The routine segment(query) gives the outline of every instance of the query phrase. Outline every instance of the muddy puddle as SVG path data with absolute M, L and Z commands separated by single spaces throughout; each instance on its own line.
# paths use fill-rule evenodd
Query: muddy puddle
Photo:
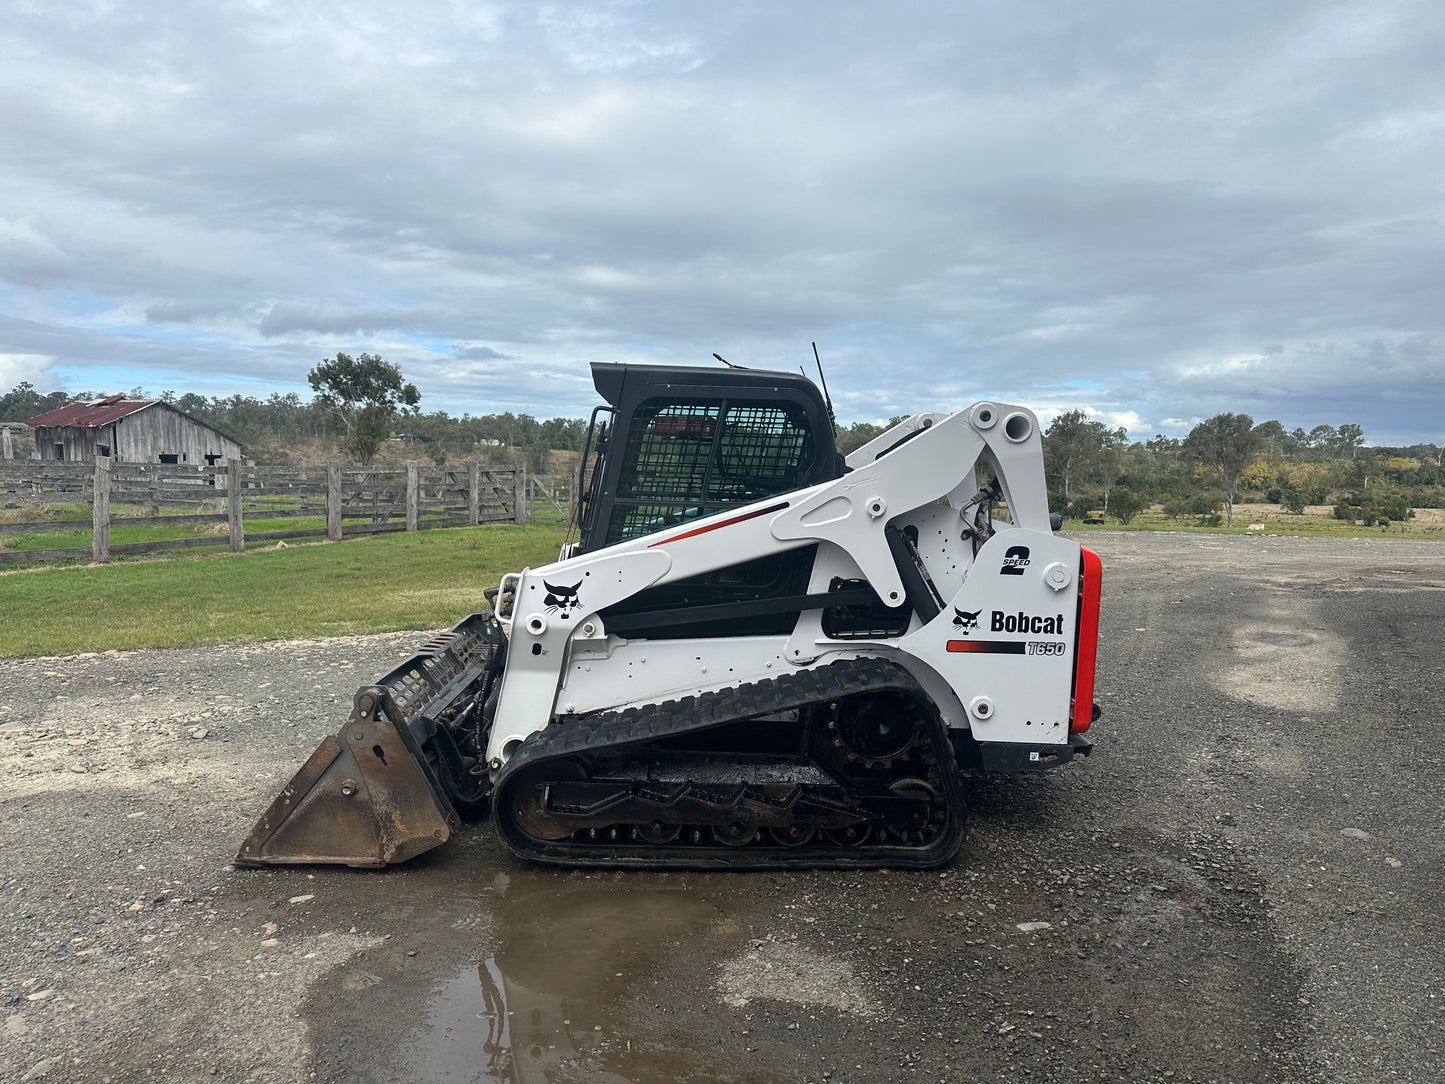
M 604 1084 L 644 1084 L 735 1079 L 717 1064 L 717 1052 L 700 1049 L 695 1013 L 709 1011 L 715 1019 L 726 1013 L 710 992 L 710 977 L 695 970 L 703 946 L 735 945 L 739 935 L 735 918 L 695 886 L 672 879 L 628 878 L 577 881 L 544 874 L 500 875 L 482 895 L 475 931 L 480 953 L 461 965 L 426 1003 L 421 1026 L 401 1044 L 396 1061 L 413 1079 L 445 1084 L 473 1084 L 589 1081 Z M 674 1000 L 681 967 L 694 994 L 708 994 L 689 1012 Z

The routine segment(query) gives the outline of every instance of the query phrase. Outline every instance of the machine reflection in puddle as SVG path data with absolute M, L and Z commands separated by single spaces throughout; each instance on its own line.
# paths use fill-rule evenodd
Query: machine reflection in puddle
M 447 1084 L 595 1081 L 607 1084 L 733 1080 L 715 1061 L 692 1050 L 685 1018 L 657 1015 L 651 1006 L 669 1001 L 657 964 L 692 939 L 732 934 L 733 924 L 693 891 L 619 879 L 599 884 L 520 888 L 515 881 L 497 902 L 490 920 L 497 948 L 480 962 L 461 969 L 434 998 L 423 1032 L 408 1043 L 402 1060 L 422 1079 Z M 677 981 L 708 986 L 705 976 L 684 974 Z M 755 1072 L 735 1079 L 758 1079 Z

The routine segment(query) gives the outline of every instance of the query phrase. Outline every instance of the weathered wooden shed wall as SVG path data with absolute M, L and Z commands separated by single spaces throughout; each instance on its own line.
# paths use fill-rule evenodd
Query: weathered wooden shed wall
M 86 461 L 101 455 L 109 455 L 120 462 L 141 463 L 168 462 L 202 464 L 222 458 L 240 456 L 241 449 L 238 443 L 163 403 L 156 403 L 100 427 L 43 427 L 35 430 L 35 447 L 43 460 Z
M 35 447 L 40 459 L 48 461 L 81 461 L 94 458 L 97 430 L 79 427 L 43 427 L 34 429 Z
M 30 459 L 34 451 L 31 430 L 22 422 L 0 422 L 0 459 Z

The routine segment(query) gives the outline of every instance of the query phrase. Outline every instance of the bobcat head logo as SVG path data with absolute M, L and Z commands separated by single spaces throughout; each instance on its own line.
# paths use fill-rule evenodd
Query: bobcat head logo
M 955 616 L 953 620 L 954 627 L 963 635 L 967 635 L 977 627 L 980 610 L 976 610 L 970 613 L 961 610 L 955 607 Z
M 580 606 L 580 600 L 577 595 L 581 585 L 581 581 L 569 587 L 556 585 L 544 581 L 544 586 L 547 591 L 544 601 L 545 606 L 549 612 L 555 612 L 564 620 L 568 618 L 573 610 Z

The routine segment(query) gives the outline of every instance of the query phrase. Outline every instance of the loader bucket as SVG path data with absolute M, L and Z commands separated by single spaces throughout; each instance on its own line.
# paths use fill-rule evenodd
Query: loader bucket
M 356 694 L 353 715 L 336 736 L 326 738 L 272 803 L 241 845 L 234 863 L 248 867 L 300 863 L 326 863 L 375 868 L 407 860 L 445 842 L 460 822 L 452 800 L 475 805 L 484 801 L 487 783 L 460 751 L 450 727 L 475 716 L 497 680 L 503 658 L 501 633 L 489 612 L 472 614 L 451 630 L 435 637 L 403 664 Z
M 416 764 L 396 728 L 390 722 L 354 721 L 344 726 L 338 736 L 326 738 L 270 806 L 240 848 L 235 860 L 241 866 L 302 863 L 330 863 L 373 868 L 404 861 L 445 842 L 459 821 L 449 801 L 434 789 L 425 772 Z

